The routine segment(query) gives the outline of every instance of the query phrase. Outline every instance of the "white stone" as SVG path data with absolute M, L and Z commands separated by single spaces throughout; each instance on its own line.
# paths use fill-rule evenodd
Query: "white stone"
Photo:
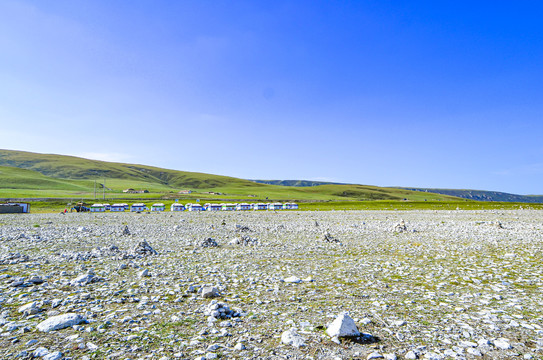
M 244 344 L 242 343 L 237 343 L 234 347 L 235 350 L 240 351 L 245 350 L 246 348 Z
M 49 354 L 49 350 L 47 348 L 43 347 L 39 347 L 33 351 L 32 355 L 36 358 L 40 357 L 44 357 L 44 356 Z
M 59 351 L 55 351 L 55 352 L 50 353 L 44 356 L 43 359 L 44 360 L 59 360 L 63 358 L 63 354 Z
M 291 277 L 286 278 L 285 277 L 284 282 L 291 283 L 301 283 L 302 281 L 301 279 L 295 276 L 291 276 Z
M 210 286 L 206 286 L 201 289 L 201 296 L 204 298 L 212 298 L 217 297 L 219 296 L 219 292 L 217 288 Z
M 18 312 L 20 313 L 35 314 L 41 311 L 37 306 L 37 304 L 36 302 L 32 302 L 19 307 Z
M 444 359 L 444 357 L 443 355 L 431 352 L 429 352 L 424 355 L 424 359 L 433 360 L 440 360 Z
M 331 337 L 346 337 L 359 336 L 360 334 L 356 325 L 353 319 L 349 316 L 347 312 L 344 312 L 339 315 L 336 318 L 327 328 L 326 333 Z
M 304 346 L 305 346 L 305 339 L 296 332 L 295 329 L 291 329 L 282 333 L 281 338 L 281 340 L 283 344 L 291 345 L 297 348 Z
M 467 348 L 466 351 L 468 353 L 475 356 L 482 356 L 482 355 L 481 351 L 475 348 Z
M 508 341 L 508 340 L 503 338 L 499 338 L 499 339 L 493 341 L 495 347 L 499 349 L 505 350 L 512 349 L 512 347 Z
M 371 359 L 381 359 L 385 357 L 381 354 L 377 352 L 373 352 L 371 353 L 367 356 L 367 358 L 368 360 Z
M 58 330 L 85 322 L 85 319 L 78 314 L 72 313 L 69 313 L 61 315 L 55 316 L 43 321 L 36 326 L 39 331 L 46 332 Z

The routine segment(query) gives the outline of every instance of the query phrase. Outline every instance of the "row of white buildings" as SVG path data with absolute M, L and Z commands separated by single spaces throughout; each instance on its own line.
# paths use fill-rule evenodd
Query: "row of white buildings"
M 226 203 L 218 204 L 206 203 L 205 205 L 189 203 L 185 205 L 180 203 L 173 203 L 170 208 L 170 211 L 235 211 L 258 210 L 298 210 L 298 204 L 294 203 L 256 203 L 252 204 L 244 203 Z M 147 211 L 162 212 L 166 210 L 166 206 L 162 203 L 155 203 L 149 209 L 145 203 L 135 203 L 131 205 L 123 203 L 121 204 L 93 204 L 90 208 L 90 212 L 104 212 L 108 211 L 115 212 L 125 212 L 123 211 L 138 212 Z

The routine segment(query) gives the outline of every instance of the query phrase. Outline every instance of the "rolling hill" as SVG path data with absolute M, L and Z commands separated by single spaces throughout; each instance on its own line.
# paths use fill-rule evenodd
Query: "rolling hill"
M 0 198 L 92 198 L 97 192 L 109 198 L 160 198 L 164 199 L 185 198 L 198 198 L 214 200 L 241 200 L 252 201 L 273 200 L 324 201 L 407 200 L 416 201 L 438 201 L 447 200 L 458 201 L 458 198 L 447 195 L 420 192 L 403 189 L 385 188 L 365 185 L 323 184 L 312 186 L 285 186 L 264 184 L 237 178 L 202 173 L 172 170 L 143 165 L 108 162 L 63 155 L 45 154 L 8 150 L 0 150 Z M 122 190 L 128 188 L 149 190 L 147 194 L 125 194 Z M 180 195 L 179 191 L 185 189 L 194 190 L 193 194 Z

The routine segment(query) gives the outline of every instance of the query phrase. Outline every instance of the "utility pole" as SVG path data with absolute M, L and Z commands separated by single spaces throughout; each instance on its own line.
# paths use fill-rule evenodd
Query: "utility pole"
M 105 190 L 106 180 L 104 176 L 103 189 L 103 199 L 105 202 Z
M 94 198 L 96 201 L 96 180 L 94 180 Z

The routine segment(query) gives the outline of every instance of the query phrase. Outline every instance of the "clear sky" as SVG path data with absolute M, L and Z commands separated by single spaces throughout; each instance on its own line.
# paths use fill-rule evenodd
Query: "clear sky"
M 62 154 L 255 179 L 307 179 L 389 186 L 483 189 L 525 194 L 543 194 L 543 3 L 535 1 L 278 1 L 216 1 L 4 0 L 0 2 L 0 148 Z

